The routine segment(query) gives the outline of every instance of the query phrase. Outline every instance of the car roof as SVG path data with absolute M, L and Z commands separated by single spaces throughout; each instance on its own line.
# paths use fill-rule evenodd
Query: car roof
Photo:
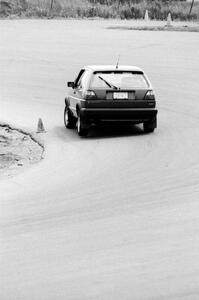
M 143 72 L 143 70 L 138 67 L 134 66 L 124 65 L 118 65 L 118 67 L 115 65 L 88 65 L 90 66 L 85 66 L 85 69 L 89 69 L 96 72 L 97 71 L 117 71 L 115 70 L 122 71 L 139 71 Z

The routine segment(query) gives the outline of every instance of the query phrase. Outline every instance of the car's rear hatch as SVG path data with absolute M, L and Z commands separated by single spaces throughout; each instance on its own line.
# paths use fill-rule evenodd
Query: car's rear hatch
M 152 103 L 153 102 L 155 106 L 155 101 L 150 101 L 146 97 L 147 92 L 151 90 L 151 86 L 147 78 L 142 71 L 129 71 L 113 70 L 115 71 L 94 72 L 93 76 L 91 80 L 89 88 L 93 93 L 93 98 L 88 99 L 86 106 L 91 108 L 140 108 L 151 107 Z

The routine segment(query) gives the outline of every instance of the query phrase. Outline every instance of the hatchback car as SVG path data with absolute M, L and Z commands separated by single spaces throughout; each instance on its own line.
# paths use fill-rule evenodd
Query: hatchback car
M 81 136 L 87 136 L 90 126 L 105 122 L 125 122 L 135 124 L 143 123 L 143 128 L 146 133 L 153 132 L 157 125 L 157 113 L 155 97 L 151 84 L 147 76 L 140 68 L 133 66 L 111 66 L 94 65 L 90 66 L 87 66 L 81 69 L 75 81 L 69 82 L 67 86 L 71 88 L 65 100 L 64 121 L 66 128 L 73 128 L 77 127 L 78 134 Z

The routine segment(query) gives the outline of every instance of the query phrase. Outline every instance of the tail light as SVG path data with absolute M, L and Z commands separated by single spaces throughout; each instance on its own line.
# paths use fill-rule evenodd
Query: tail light
M 87 90 L 85 93 L 85 99 L 89 100 L 93 100 L 97 99 L 95 92 L 91 90 Z
M 154 90 L 148 90 L 146 94 L 144 99 L 147 100 L 155 100 L 155 95 L 153 91 Z

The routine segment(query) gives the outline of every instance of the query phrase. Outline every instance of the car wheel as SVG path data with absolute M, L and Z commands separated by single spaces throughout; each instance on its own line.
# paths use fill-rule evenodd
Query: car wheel
M 69 108 L 67 107 L 65 107 L 64 114 L 64 123 L 66 127 L 66 128 L 71 129 L 75 128 L 76 124 L 76 119 L 72 114 Z
M 155 128 L 149 128 L 146 126 L 144 126 L 144 132 L 146 133 L 150 133 L 154 132 Z
M 156 121 L 157 123 L 156 119 L 151 121 L 145 122 L 144 122 L 143 126 L 145 134 L 146 133 L 150 133 L 154 132 L 154 131 L 156 127 Z
M 82 120 L 80 114 L 78 115 L 77 124 L 77 131 L 79 136 L 87 136 L 89 128 L 88 130 L 88 127 L 86 127 L 84 122 Z

